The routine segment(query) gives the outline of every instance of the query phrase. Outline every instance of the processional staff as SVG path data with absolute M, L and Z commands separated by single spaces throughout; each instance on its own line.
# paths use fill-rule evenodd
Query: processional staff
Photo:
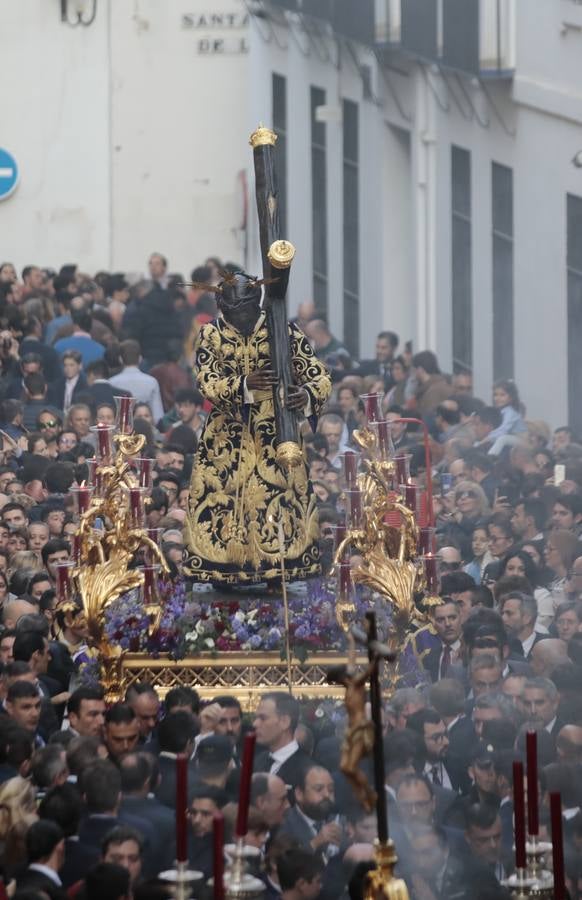
M 266 322 L 269 338 L 272 364 L 276 374 L 276 383 L 273 388 L 273 395 L 277 441 L 277 462 L 288 469 L 303 461 L 298 434 L 298 415 L 286 405 L 288 390 L 294 383 L 291 367 L 291 357 L 286 302 L 286 296 L 291 264 L 295 254 L 295 248 L 290 242 L 281 238 L 274 152 L 277 136 L 271 129 L 260 126 L 250 137 L 254 160 L 256 196 L 265 289 L 263 305 L 266 313 Z

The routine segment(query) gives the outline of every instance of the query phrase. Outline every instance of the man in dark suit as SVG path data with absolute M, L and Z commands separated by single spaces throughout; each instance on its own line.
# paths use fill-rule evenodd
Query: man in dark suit
M 224 806 L 226 798 L 223 792 L 218 788 L 207 785 L 197 785 L 190 802 L 189 818 L 191 830 L 189 837 L 189 855 L 190 865 L 193 870 L 202 872 L 206 880 L 213 875 L 213 820 L 215 815 Z
M 471 748 L 477 740 L 472 720 L 465 712 L 465 692 L 463 684 L 460 680 L 450 677 L 437 682 L 431 687 L 429 694 L 430 703 L 441 716 L 445 724 L 449 741 L 449 753 L 455 756 L 466 759 Z
M 450 847 L 459 853 L 468 852 L 461 828 L 445 824 L 450 809 L 460 801 L 457 794 L 432 784 L 425 775 L 413 774 L 404 777 L 396 790 L 396 796 L 401 827 L 401 844 L 408 845 L 408 830 L 419 824 L 435 826 L 442 828 L 446 835 Z M 441 792 L 437 800 L 437 791 Z
M 99 359 L 91 362 L 85 367 L 86 385 L 82 392 L 81 402 L 86 402 L 95 409 L 102 404 L 107 404 L 115 406 L 115 396 L 129 396 L 129 392 L 119 388 L 113 388 L 111 384 L 107 380 L 110 376 L 110 371 L 105 359 Z
M 47 671 L 50 659 L 49 650 L 49 643 L 46 637 L 35 631 L 17 631 L 13 647 L 13 660 L 27 663 L 37 680 L 36 685 L 41 697 L 41 713 L 38 730 L 44 741 L 48 741 L 50 735 L 59 729 L 59 722 L 51 697 L 59 693 L 59 684 L 52 679 L 47 679 Z
M 468 854 L 462 858 L 450 847 L 446 835 L 442 829 L 424 825 L 416 825 L 410 832 L 411 857 L 407 861 L 407 876 L 416 896 L 431 896 L 438 900 L 471 900 L 475 897 L 477 888 L 498 890 L 499 886 L 493 874 L 488 874 L 486 870 L 479 873 L 478 879 L 469 868 Z
M 525 682 L 522 700 L 522 707 L 527 718 L 536 728 L 544 729 L 555 739 L 560 730 L 566 723 L 558 718 L 559 694 L 557 688 L 550 679 L 539 677 L 534 677 Z
M 155 855 L 152 855 L 153 848 L 157 845 L 157 836 L 153 824 L 144 818 L 120 811 L 121 793 L 121 776 L 117 767 L 109 760 L 97 760 L 83 771 L 80 780 L 80 789 L 85 802 L 86 814 L 79 824 L 79 839 L 85 844 L 95 849 L 100 849 L 103 839 L 116 826 L 126 824 L 136 829 L 143 839 L 146 852 L 143 857 L 148 863 L 148 874 L 156 874 L 155 865 Z
M 498 810 L 501 823 L 501 842 L 504 853 L 511 854 L 514 843 L 513 798 L 513 763 L 518 757 L 517 752 L 512 749 L 506 749 L 495 753 L 493 758 L 496 781 L 496 792 L 499 799 L 499 806 Z
M 324 857 L 338 852 L 343 836 L 343 830 L 335 813 L 335 792 L 333 779 L 329 771 L 321 766 L 313 764 L 304 770 L 295 788 L 295 805 L 286 812 L 278 834 L 286 834 L 304 847 L 319 853 Z
M 51 403 L 58 409 L 67 411 L 71 405 L 80 401 L 81 395 L 85 393 L 88 387 L 87 379 L 83 371 L 83 363 L 81 353 L 76 350 L 66 350 L 62 356 L 62 365 L 64 374 L 55 380 L 51 385 L 48 396 Z
M 376 354 L 375 359 L 362 360 L 357 370 L 357 374 L 363 376 L 372 375 L 376 376 L 384 382 L 384 389 L 387 390 L 394 384 L 391 373 L 392 362 L 394 358 L 399 342 L 398 335 L 390 331 L 383 331 L 378 334 L 376 341 Z
M 190 759 L 194 744 L 194 729 L 195 725 L 193 716 L 185 711 L 178 711 L 166 716 L 160 723 L 157 736 L 160 753 L 158 759 L 160 778 L 158 785 L 154 791 L 156 799 L 162 804 L 171 809 L 175 809 L 176 799 L 176 759 L 178 753 L 185 753 Z M 188 784 L 190 797 L 198 772 L 190 762 L 188 769 Z
M 119 810 L 122 817 L 126 814 L 145 819 L 153 825 L 156 835 L 156 843 L 153 849 L 157 857 L 157 872 L 171 867 L 175 859 L 175 814 L 150 794 L 159 783 L 159 771 L 156 759 L 147 752 L 134 752 L 126 755 L 120 762 L 122 799 Z
M 39 808 L 39 815 L 42 820 L 50 820 L 56 823 L 62 830 L 65 837 L 65 855 L 64 862 L 59 872 L 63 887 L 67 889 L 82 879 L 90 867 L 98 862 L 100 854 L 98 849 L 89 847 L 81 842 L 77 836 L 78 829 L 82 813 L 82 802 L 80 794 L 76 786 L 68 782 L 50 789 L 41 802 Z
M 497 807 L 489 803 L 471 805 L 466 812 L 466 822 L 465 837 L 470 850 L 471 857 L 470 864 L 476 867 L 476 875 L 480 868 L 484 871 L 485 876 L 492 875 L 500 885 L 508 876 L 513 867 L 510 856 L 504 852 L 502 841 L 502 825 Z
M 520 645 L 525 660 L 530 661 L 533 648 L 539 641 L 549 638 L 547 634 L 540 634 L 535 629 L 538 612 L 536 599 L 532 596 L 519 591 L 513 591 L 500 598 L 500 611 L 504 625 L 507 631 L 509 639 Z
M 254 771 L 276 774 L 291 788 L 295 788 L 301 779 L 303 771 L 311 762 L 311 757 L 300 748 L 294 737 L 299 718 L 299 704 L 296 698 L 284 692 L 270 692 L 263 695 L 255 714 L 254 723 L 258 743 L 264 748 L 255 758 Z
M 426 708 L 415 713 L 408 718 L 408 728 L 417 733 L 422 740 L 422 747 L 424 759 L 423 771 L 433 784 L 442 787 L 461 793 L 466 793 L 471 787 L 470 779 L 463 761 L 449 753 L 449 739 L 445 724 L 437 710 L 430 708 Z
M 17 878 L 17 887 L 19 892 L 30 891 L 37 891 L 48 896 L 52 900 L 66 900 L 66 894 L 63 888 L 59 873 L 64 861 L 65 851 L 65 844 L 63 832 L 57 824 L 48 820 L 42 820 L 32 824 L 26 835 L 26 843 L 28 866 Z
M 461 636 L 462 624 L 459 604 L 449 598 L 444 598 L 444 602 L 435 609 L 433 623 L 440 643 L 428 652 L 423 659 L 423 665 L 429 674 L 432 681 L 435 682 L 449 675 L 451 667 L 460 660 Z

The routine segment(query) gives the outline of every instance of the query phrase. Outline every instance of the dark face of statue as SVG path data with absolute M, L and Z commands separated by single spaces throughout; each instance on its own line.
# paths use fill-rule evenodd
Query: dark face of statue
M 261 288 L 247 275 L 243 273 L 237 273 L 233 279 L 222 283 L 222 292 L 219 296 L 218 305 L 226 321 L 244 336 L 250 335 L 253 331 L 260 313 Z

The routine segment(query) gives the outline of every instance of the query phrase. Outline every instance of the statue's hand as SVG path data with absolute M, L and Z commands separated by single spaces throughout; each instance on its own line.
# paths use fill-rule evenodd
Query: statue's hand
M 251 391 L 255 389 L 260 390 L 266 390 L 276 384 L 276 376 L 274 370 L 268 366 L 265 366 L 247 376 L 246 381 L 247 388 Z
M 296 385 L 290 385 L 287 390 L 287 394 L 286 405 L 288 409 L 295 410 L 303 410 L 309 401 L 309 394 L 304 388 Z

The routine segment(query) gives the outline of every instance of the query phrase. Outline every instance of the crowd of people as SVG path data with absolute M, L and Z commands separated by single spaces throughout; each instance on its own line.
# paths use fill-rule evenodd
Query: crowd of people
M 255 758 L 247 843 L 256 849 L 252 864 L 270 900 L 337 900 L 361 896 L 364 873 L 372 865 L 376 818 L 361 808 L 339 768 L 345 716 L 307 718 L 307 706 L 285 693 L 264 693 L 254 713 L 245 713 L 232 695 L 205 702 L 189 687 L 176 687 L 161 698 L 152 685 L 135 683 L 123 701 L 107 707 L 101 688 L 79 683 L 87 636 L 83 618 L 56 609 L 55 565 L 69 558 L 76 524 L 70 487 L 87 479 L 86 461 L 95 453 L 94 424 L 115 420 L 115 396 L 136 397 L 135 429 L 147 438 L 143 454 L 154 459 L 155 483 L 147 513 L 149 526 L 163 528 L 162 547 L 174 577 L 179 579 L 190 478 L 208 409 L 193 375 L 193 350 L 199 329 L 217 315 L 214 295 L 170 272 L 164 256 L 155 253 L 143 278 L 102 272 L 91 278 L 72 265 L 55 272 L 30 265 L 18 274 L 10 263 L 0 265 L 0 850 L 5 885 L 20 898 L 157 898 L 171 895 L 157 875 L 175 861 L 176 753 L 189 754 L 189 851 L 191 867 L 202 873 L 194 896 L 209 896 L 213 866 L 212 829 L 215 812 L 224 813 L 228 844 L 234 833 L 242 736 L 254 727 L 260 749 Z M 415 352 L 392 332 L 379 333 L 374 359 L 354 361 L 310 302 L 300 305 L 296 320 L 332 374 L 334 390 L 314 433 L 305 433 L 305 453 L 319 508 L 321 561 L 328 572 L 333 550 L 333 528 L 342 519 L 342 456 L 366 416 L 361 394 L 379 392 L 395 448 L 410 454 L 412 476 L 422 486 L 433 480 L 442 601 L 419 650 L 419 685 L 399 688 L 384 704 L 386 800 L 402 876 L 413 900 L 500 900 L 508 896 L 501 883 L 513 869 L 512 762 L 523 756 L 526 730 L 538 731 L 542 836 L 548 832 L 548 792 L 562 791 L 568 881 L 572 898 L 582 897 L 582 607 L 582 445 L 567 425 L 552 431 L 545 422 L 528 419 L 512 380 L 495 383 L 490 399 L 475 398 L 470 371 L 443 374 L 432 351 Z M 432 471 L 426 472 L 421 432 L 399 421 L 407 417 L 422 418 L 430 430 Z M 223 264 L 210 258 L 190 274 L 196 285 L 219 281 Z

